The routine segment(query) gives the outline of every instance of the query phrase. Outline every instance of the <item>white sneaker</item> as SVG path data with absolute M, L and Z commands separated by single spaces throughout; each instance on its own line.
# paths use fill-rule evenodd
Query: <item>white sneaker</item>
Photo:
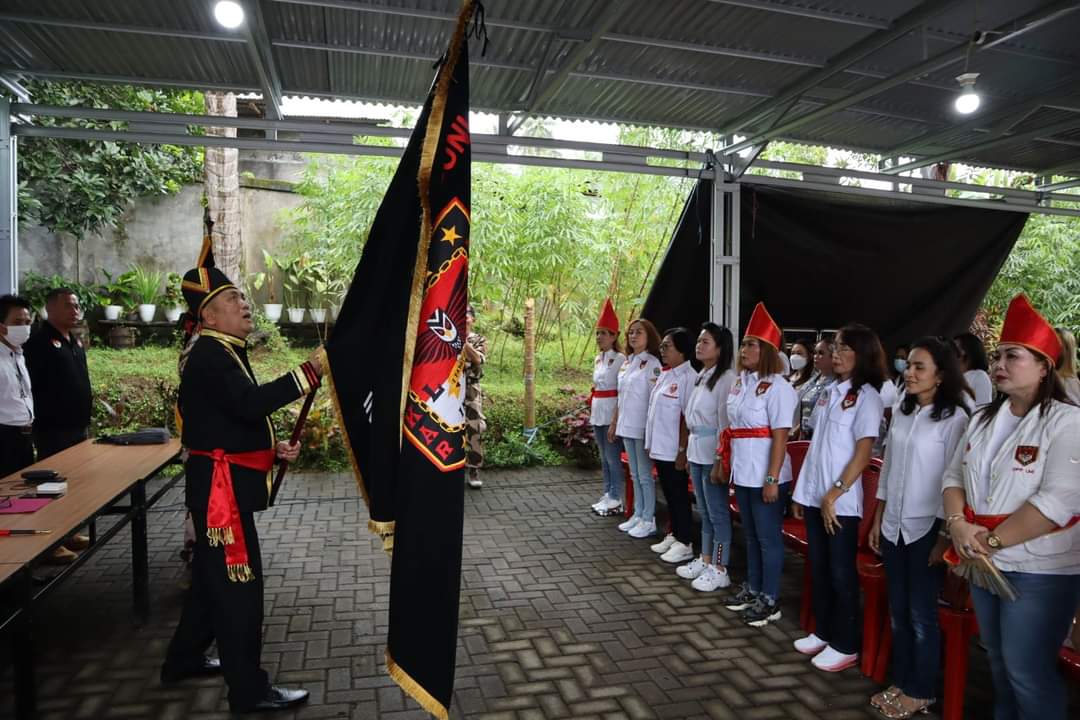
M 609 494 L 605 493 L 605 494 L 601 496 L 599 500 L 591 505 L 591 508 L 596 512 L 600 512 L 602 508 L 607 502 L 610 498 Z
M 670 533 L 665 536 L 663 540 L 658 543 L 651 545 L 650 548 L 653 552 L 660 554 L 666 553 L 676 541 L 675 537 Z
M 681 578 L 689 580 L 694 580 L 703 574 L 708 566 L 699 556 L 688 564 L 680 566 L 676 570 L 676 574 Z
M 794 642 L 794 648 L 801 653 L 807 655 L 815 656 L 827 647 L 827 643 L 819 638 L 817 635 L 812 633 Z
M 693 589 L 703 592 L 710 592 L 729 587 L 731 583 L 730 578 L 726 570 L 722 570 L 713 565 L 708 565 L 707 568 L 691 585 Z
M 633 528 L 628 531 L 628 535 L 631 537 L 640 539 L 652 536 L 656 534 L 656 525 L 655 521 L 648 521 L 640 520 Z
M 844 654 L 831 648 L 831 646 L 826 646 L 822 651 L 815 655 L 811 662 L 818 669 L 828 672 L 838 672 L 857 664 L 858 658 L 858 654 Z
M 617 529 L 623 532 L 628 532 L 641 522 L 641 518 L 635 515 L 625 521 L 617 526 Z
M 692 545 L 675 541 L 671 546 L 659 559 L 669 563 L 682 563 L 692 558 L 694 554 Z
M 608 497 L 605 501 L 599 504 L 596 509 L 599 514 L 609 513 L 615 509 L 621 507 L 622 503 L 618 498 Z

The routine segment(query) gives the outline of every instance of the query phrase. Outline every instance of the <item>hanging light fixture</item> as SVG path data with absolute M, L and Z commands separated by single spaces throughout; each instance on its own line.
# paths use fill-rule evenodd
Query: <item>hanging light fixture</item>
M 226 28 L 231 29 L 239 27 L 244 22 L 244 12 L 241 5 L 233 0 L 219 0 L 214 7 L 214 16 L 217 22 Z
M 976 111 L 979 107 L 981 103 L 980 95 L 976 92 L 974 86 L 979 73 L 969 72 L 965 72 L 955 78 L 961 87 L 961 94 L 955 99 L 955 107 L 956 111 L 962 114 L 970 114 Z

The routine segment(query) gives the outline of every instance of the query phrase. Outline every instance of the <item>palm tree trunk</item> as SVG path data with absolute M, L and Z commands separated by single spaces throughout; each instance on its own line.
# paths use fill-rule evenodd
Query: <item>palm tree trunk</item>
M 241 270 L 243 255 L 239 186 L 238 150 L 234 148 L 206 147 L 204 164 L 205 172 L 205 190 L 211 218 L 213 222 L 212 243 L 216 265 L 235 283 L 242 283 Z M 231 117 L 237 116 L 236 97 L 233 93 L 206 92 L 205 99 L 207 114 Z M 236 137 L 236 128 L 207 128 L 207 135 L 225 137 Z

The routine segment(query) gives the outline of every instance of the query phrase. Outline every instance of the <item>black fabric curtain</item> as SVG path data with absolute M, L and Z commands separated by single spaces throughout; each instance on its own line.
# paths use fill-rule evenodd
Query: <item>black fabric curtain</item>
M 696 329 L 709 318 L 709 269 L 711 260 L 710 237 L 712 180 L 698 180 L 685 203 L 671 240 L 641 312 L 641 316 L 653 322 L 660 333 L 677 326 L 686 326 L 696 337 Z
M 1025 213 L 872 198 L 829 192 L 769 187 L 744 183 L 741 192 L 741 249 L 740 330 L 745 327 L 754 304 L 763 299 L 780 327 L 837 328 L 850 321 L 861 322 L 876 330 L 888 352 L 923 335 L 953 335 L 967 330 L 984 296 L 1012 248 L 1028 217 Z M 707 297 L 708 279 L 706 274 L 697 292 L 703 300 Z

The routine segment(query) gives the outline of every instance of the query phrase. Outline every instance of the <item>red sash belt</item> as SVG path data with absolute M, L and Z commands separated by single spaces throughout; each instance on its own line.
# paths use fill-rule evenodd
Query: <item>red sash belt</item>
M 963 512 L 965 521 L 981 526 L 992 532 L 997 528 L 1012 515 L 977 515 L 970 506 L 964 505 Z M 951 545 L 944 554 L 945 561 L 951 565 L 957 565 L 963 560 Z M 1080 522 L 1080 516 L 1073 516 L 1067 524 L 1050 532 L 1057 532 L 1065 530 Z
M 224 545 L 226 567 L 229 580 L 236 582 L 247 582 L 255 577 L 250 567 L 239 510 L 234 491 L 230 465 L 233 464 L 265 473 L 272 468 L 275 457 L 275 449 L 270 449 L 229 454 L 220 448 L 210 451 L 190 450 L 191 455 L 209 457 L 213 462 L 213 473 L 207 513 L 207 538 L 211 547 Z
M 721 458 L 722 466 L 725 476 L 731 472 L 732 446 L 730 442 L 734 439 L 761 438 L 771 438 L 772 429 L 768 427 L 758 427 L 756 428 L 728 428 L 723 431 L 720 436 L 720 443 L 717 450 Z
M 590 408 L 591 408 L 593 400 L 597 398 L 616 398 L 619 392 L 615 389 L 607 390 L 597 390 L 593 387 L 590 392 L 589 403 Z

